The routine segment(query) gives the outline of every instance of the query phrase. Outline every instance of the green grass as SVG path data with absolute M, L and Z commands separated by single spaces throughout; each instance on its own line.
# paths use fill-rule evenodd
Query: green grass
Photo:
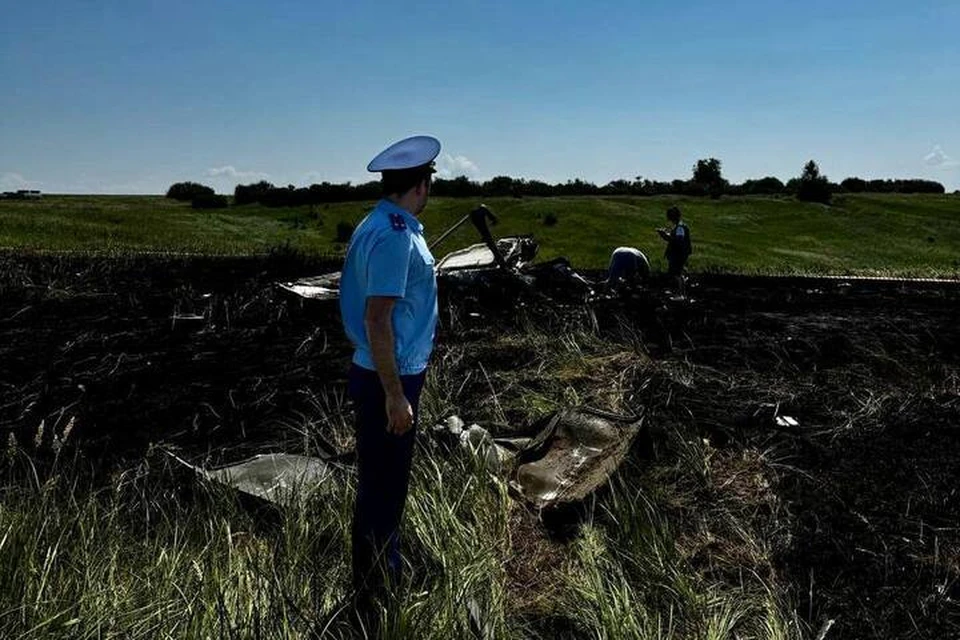
M 60 465 L 48 480 L 37 481 L 23 452 L 7 451 L 9 467 L 0 508 L 0 636 L 7 638 L 349 638 L 349 531 L 352 483 L 341 483 L 323 498 L 302 494 L 274 527 L 241 510 L 228 492 L 207 486 L 188 498 L 159 454 L 100 489 L 83 485 L 75 462 Z M 412 491 L 406 510 L 407 583 L 402 600 L 381 612 L 382 638 L 473 638 L 466 602 L 476 603 L 487 638 L 554 638 L 559 623 L 564 637 L 617 639 L 728 638 L 800 639 L 803 628 L 792 613 L 790 602 L 771 585 L 749 575 L 737 585 L 706 581 L 678 552 L 675 538 L 657 508 L 643 496 L 650 488 L 619 479 L 601 515 L 575 540 L 555 549 L 554 564 L 535 567 L 552 575 L 548 597 L 535 609 L 519 605 L 530 595 L 511 585 L 506 563 L 541 563 L 543 558 L 522 556 L 528 543 L 508 526 L 520 508 L 508 498 L 506 485 L 491 477 L 469 456 L 421 450 L 414 471 Z M 553 630 L 543 630 L 543 619 L 553 620 Z
M 193 210 L 190 205 L 158 196 L 50 196 L 41 201 L 0 201 L 0 247 L 40 251 L 122 254 L 141 252 L 158 252 L 245 255 L 265 252 L 278 246 L 289 245 L 311 254 L 336 253 L 333 241 L 334 225 L 318 225 L 315 217 L 310 221 L 308 209 L 271 209 L 257 206 L 211 211 Z
M 637 246 L 649 256 L 655 270 L 664 268 L 662 245 L 654 229 L 665 224 L 664 212 L 669 204 L 679 203 L 692 230 L 696 250 L 688 266 L 694 272 L 878 274 L 957 277 L 960 273 L 960 197 L 948 195 L 840 195 L 830 207 L 782 198 L 740 197 L 723 199 L 603 197 L 491 199 L 486 202 L 502 219 L 494 231 L 497 235 L 533 233 L 541 244 L 540 258 L 566 256 L 579 268 L 605 268 L 611 249 L 621 245 Z M 0 248 L 119 254 L 146 251 L 224 254 L 256 254 L 284 244 L 310 254 L 342 255 L 343 245 L 334 242 L 338 221 L 359 222 L 373 204 L 357 202 L 275 210 L 254 204 L 215 212 L 192 210 L 187 204 L 150 196 L 49 196 L 38 202 L 0 201 Z M 429 235 L 436 236 L 476 204 L 474 200 L 433 199 L 422 216 Z M 477 241 L 476 232 L 467 224 L 434 252 L 439 254 Z M 551 227 L 543 223 L 549 213 L 559 220 Z

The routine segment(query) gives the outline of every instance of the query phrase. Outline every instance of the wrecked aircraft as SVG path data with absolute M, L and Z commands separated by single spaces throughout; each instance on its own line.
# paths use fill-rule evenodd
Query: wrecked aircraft
M 556 296 L 564 296 L 582 299 L 592 294 L 596 285 L 576 272 L 564 257 L 537 264 L 533 263 L 539 247 L 531 235 L 508 236 L 494 240 L 487 226 L 487 219 L 497 220 L 485 206 L 481 206 L 465 216 L 430 244 L 431 250 L 469 219 L 476 227 L 483 241 L 449 253 L 437 262 L 435 269 L 440 291 L 447 291 L 473 287 L 480 289 L 496 288 L 502 293 L 525 290 Z M 319 301 L 337 300 L 339 296 L 340 272 L 335 272 L 277 284 L 281 289 L 303 299 Z
M 510 236 L 499 239 L 496 243 L 497 250 L 508 268 L 506 272 L 498 266 L 497 258 L 487 244 L 479 243 L 451 252 L 438 261 L 435 268 L 439 286 L 455 286 L 475 283 L 487 277 L 501 274 L 522 284 L 524 272 L 529 270 L 529 262 L 536 254 L 538 246 L 530 236 Z M 304 278 L 295 281 L 280 283 L 279 288 L 302 298 L 312 300 L 335 300 L 339 299 L 340 271 L 317 276 Z

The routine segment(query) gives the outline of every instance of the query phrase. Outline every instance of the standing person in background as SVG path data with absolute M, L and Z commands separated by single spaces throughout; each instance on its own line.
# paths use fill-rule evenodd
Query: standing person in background
M 692 243 L 689 228 L 681 219 L 682 215 L 678 206 L 671 206 L 666 213 L 666 217 L 673 225 L 671 229 L 663 228 L 657 229 L 658 234 L 667 243 L 665 254 L 668 264 L 668 274 L 674 281 L 677 295 L 684 296 L 683 270 L 692 251 Z
M 341 279 L 340 304 L 344 328 L 355 349 L 348 375 L 349 394 L 355 406 L 358 479 L 352 534 L 352 570 L 358 613 L 369 621 L 375 603 L 398 586 L 401 567 L 399 548 L 400 524 L 407 493 L 414 446 L 419 401 L 432 348 L 438 313 L 434 260 L 423 237 L 423 226 L 417 218 L 427 204 L 435 160 L 440 150 L 440 142 L 430 136 L 415 136 L 393 144 L 369 162 L 368 171 L 382 173 L 382 198 L 356 229 L 349 244 Z

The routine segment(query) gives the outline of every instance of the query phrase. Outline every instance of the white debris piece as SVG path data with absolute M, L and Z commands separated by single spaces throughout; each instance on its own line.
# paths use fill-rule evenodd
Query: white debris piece
M 240 492 L 283 506 L 288 506 L 294 503 L 299 495 L 301 497 L 318 490 L 335 486 L 325 482 L 333 477 L 337 467 L 324 459 L 291 454 L 275 453 L 258 455 L 239 463 L 208 470 L 189 463 L 170 453 L 172 457 L 198 475 L 210 481 L 231 487 Z
M 452 434 L 459 437 L 463 431 L 464 425 L 464 421 L 456 415 L 452 415 L 446 419 L 445 424 L 446 429 Z
M 777 426 L 784 427 L 799 427 L 799 422 L 795 418 L 788 416 L 776 416 L 776 422 Z
M 489 432 L 477 424 L 473 424 L 459 434 L 461 446 L 468 450 L 474 455 L 482 459 L 487 469 L 494 474 L 500 474 L 503 468 L 504 455 L 509 456 L 508 452 L 501 453 L 501 449 L 497 446 Z

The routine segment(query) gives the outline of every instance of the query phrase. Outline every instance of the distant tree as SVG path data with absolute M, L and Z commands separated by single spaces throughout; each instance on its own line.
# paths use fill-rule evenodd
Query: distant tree
M 512 177 L 506 176 L 497 176 L 485 182 L 481 186 L 483 196 L 509 196 L 514 194 L 514 186 L 516 181 Z
M 647 196 L 668 194 L 673 193 L 674 183 L 685 184 L 683 181 L 666 182 L 647 179 L 641 179 L 639 176 L 637 180 L 638 186 L 638 194 Z M 678 190 L 676 193 L 680 193 Z
M 830 184 L 826 176 L 822 176 L 816 163 L 811 159 L 804 167 L 803 171 L 800 177 L 797 192 L 797 199 L 809 202 L 817 202 L 825 204 L 829 204 L 831 200 L 831 193 Z
M 306 199 L 312 204 L 320 203 L 343 202 L 349 201 L 357 199 L 356 188 L 352 186 L 350 182 L 336 184 L 325 181 L 319 184 L 314 184 L 309 187 Z
M 524 191 L 525 195 L 537 197 L 549 197 L 557 195 L 555 188 L 551 185 L 545 182 L 537 180 L 528 180 L 524 185 Z
M 573 180 L 569 180 L 565 183 L 555 184 L 555 188 L 558 195 L 569 196 L 596 195 L 600 193 L 600 189 L 593 183 L 578 178 Z
M 274 189 L 274 185 L 266 181 L 260 181 L 260 182 L 247 185 L 236 185 L 234 193 L 234 205 L 243 205 L 261 202 L 267 193 Z
M 860 193 L 866 191 L 867 187 L 867 183 L 865 180 L 855 177 L 849 177 L 840 182 L 840 188 L 844 191 L 850 193 Z
M 673 179 L 663 193 L 668 194 L 688 195 L 691 191 L 690 187 L 691 181 L 677 179 Z
M 722 166 L 721 161 L 715 158 L 700 159 L 693 167 L 693 176 L 692 181 L 696 186 L 690 187 L 693 192 L 702 192 L 706 195 L 716 198 L 723 194 L 726 190 L 728 182 L 722 177 Z
M 747 195 L 778 195 L 784 192 L 785 186 L 783 182 L 777 178 L 772 176 L 768 176 L 763 178 L 754 180 L 746 180 L 741 186 L 741 191 Z
M 294 206 L 296 197 L 296 188 L 291 184 L 286 187 L 275 187 L 263 194 L 260 200 L 261 204 L 270 207 L 279 207 Z M 304 200 L 310 191 L 305 189 L 306 192 Z
M 481 186 L 464 175 L 451 179 L 447 179 L 439 178 L 434 180 L 431 189 L 431 193 L 437 196 L 444 197 L 475 197 L 481 195 Z
M 200 196 L 214 195 L 214 190 L 207 186 L 197 183 L 188 181 L 176 183 L 170 186 L 166 194 L 166 197 L 181 201 L 191 201 Z
M 630 181 L 621 179 L 610 182 L 601 188 L 601 192 L 605 195 L 630 195 L 634 193 L 634 183 Z
M 375 200 L 379 199 L 382 191 L 381 183 L 375 180 L 356 185 L 354 188 L 355 199 L 360 200 Z
M 910 192 L 921 193 L 945 194 L 946 190 L 943 184 L 935 181 L 925 180 L 906 180 L 907 185 L 904 189 L 904 193 Z
M 219 209 L 229 207 L 229 202 L 227 197 L 223 195 L 219 195 L 212 193 L 207 194 L 201 194 L 193 198 L 191 202 L 192 209 Z
M 742 184 L 728 183 L 726 188 L 725 195 L 734 196 L 738 196 L 745 195 L 746 193 Z
M 875 179 L 865 183 L 866 186 L 864 190 L 873 193 L 927 193 L 940 194 L 945 193 L 945 188 L 941 183 L 933 181 L 921 179 Z
M 688 196 L 751 195 L 799 194 L 803 182 L 805 199 L 812 190 L 820 193 L 818 201 L 832 193 L 861 191 L 911 193 L 946 193 L 942 184 L 933 181 L 916 179 L 878 180 L 865 181 L 858 178 L 849 178 L 839 185 L 831 183 L 824 177 L 819 176 L 819 170 L 814 162 L 810 176 L 805 166 L 805 177 L 793 178 L 784 185 L 778 178 L 770 176 L 733 186 L 723 178 L 721 162 L 714 158 L 700 160 L 694 165 L 692 178 L 688 180 L 656 181 L 637 176 L 633 180 L 615 179 L 601 187 L 578 178 L 555 184 L 501 175 L 480 184 L 463 175 L 452 179 L 435 178 L 432 191 L 435 196 L 465 198 L 486 196 L 491 197 L 623 195 L 684 195 Z M 265 180 L 252 184 L 235 186 L 233 205 L 256 203 L 274 207 L 310 206 L 312 213 L 316 205 L 337 202 L 377 200 L 381 194 L 380 181 L 371 181 L 361 184 L 323 182 L 305 187 L 277 187 Z M 191 201 L 196 194 L 213 194 L 213 189 L 194 183 L 177 183 L 169 189 L 167 196 Z

